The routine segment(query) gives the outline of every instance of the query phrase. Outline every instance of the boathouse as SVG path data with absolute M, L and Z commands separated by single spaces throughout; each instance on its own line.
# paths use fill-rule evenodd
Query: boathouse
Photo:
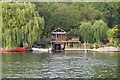
M 50 42 L 55 42 L 64 43 L 66 40 L 66 36 L 67 32 L 60 28 L 58 28 L 56 29 L 51 32 L 52 34 L 52 41 Z
M 55 50 L 60 51 L 65 49 L 65 46 L 67 49 L 68 45 L 68 44 L 73 43 L 79 43 L 80 44 L 79 38 L 77 37 L 78 38 L 75 37 L 71 39 L 67 39 L 67 32 L 64 30 L 60 28 L 58 28 L 54 30 L 50 33 L 52 34 L 51 40 L 51 44 L 52 50 Z

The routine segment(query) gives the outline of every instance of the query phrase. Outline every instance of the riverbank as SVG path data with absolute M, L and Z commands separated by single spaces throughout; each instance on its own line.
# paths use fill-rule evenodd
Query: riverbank
M 94 51 L 103 51 L 116 52 L 120 52 L 120 48 L 114 47 L 100 47 L 102 48 L 94 49 Z
M 112 47 L 100 47 L 102 48 L 92 49 L 87 49 L 75 48 L 66 48 L 65 51 L 108 51 L 115 52 L 113 51 L 120 52 L 120 48 Z
M 90 50 L 94 50 L 92 49 L 87 49 L 75 48 L 65 48 L 65 51 L 81 51 Z

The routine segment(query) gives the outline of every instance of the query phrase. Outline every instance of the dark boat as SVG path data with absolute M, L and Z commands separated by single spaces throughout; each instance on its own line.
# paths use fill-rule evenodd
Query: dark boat
M 65 47 L 65 45 L 63 46 L 62 47 L 60 43 L 56 43 L 55 45 L 54 43 L 54 46 L 52 50 L 58 52 L 64 51 Z
M 23 52 L 27 49 L 25 48 L 21 47 L 23 48 L 12 49 L 6 50 L 4 49 L 0 50 L 0 52 Z

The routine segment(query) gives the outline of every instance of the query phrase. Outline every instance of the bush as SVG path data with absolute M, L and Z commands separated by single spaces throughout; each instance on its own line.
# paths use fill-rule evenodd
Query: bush
M 88 48 L 93 49 L 94 48 L 94 44 L 90 43 L 87 45 Z M 95 49 L 99 48 L 99 45 L 96 44 L 95 48 L 97 48 Z
M 87 46 L 87 48 L 93 49 L 94 48 L 93 44 L 89 43 Z
M 120 48 L 120 44 L 118 44 L 119 49 Z
M 96 45 L 95 47 L 96 49 L 99 48 L 99 45 Z
M 110 47 L 111 46 L 115 47 L 116 45 L 113 43 L 108 43 L 104 46 L 106 47 Z

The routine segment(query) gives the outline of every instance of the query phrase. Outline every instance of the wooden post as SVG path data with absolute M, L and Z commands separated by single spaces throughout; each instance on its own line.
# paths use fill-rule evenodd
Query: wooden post
M 52 41 L 51 43 L 51 50 L 52 48 Z
M 62 40 L 62 34 L 60 34 L 60 40 Z
M 85 54 L 87 52 L 86 45 L 87 47 L 87 43 L 85 41 L 84 44 L 83 43 L 85 50 Z
M 67 47 L 67 41 L 66 43 L 66 49 Z
M 80 41 L 79 43 L 79 49 L 80 47 Z
M 55 39 L 57 40 L 57 34 L 54 35 L 56 35 Z

